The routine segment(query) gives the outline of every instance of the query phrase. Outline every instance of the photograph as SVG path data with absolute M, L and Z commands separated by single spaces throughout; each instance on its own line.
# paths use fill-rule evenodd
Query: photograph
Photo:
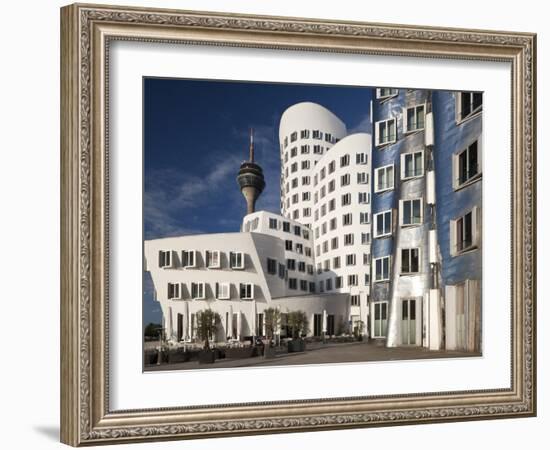
M 483 357 L 483 304 L 482 279 L 483 93 L 403 87 L 328 85 L 203 79 L 143 77 L 143 371 L 218 369 L 344 363 L 381 363 L 385 361 Z

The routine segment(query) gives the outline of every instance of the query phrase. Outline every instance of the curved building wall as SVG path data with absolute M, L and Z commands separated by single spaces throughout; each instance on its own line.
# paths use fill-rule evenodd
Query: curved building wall
M 280 121 L 279 134 L 281 165 L 281 211 L 283 216 L 293 219 L 305 225 L 311 225 L 313 217 L 313 171 L 316 164 L 332 146 L 347 134 L 346 126 L 337 116 L 322 106 L 311 102 L 304 102 L 289 107 L 283 114 Z
M 373 106 L 373 123 L 375 130 L 375 148 L 373 152 L 373 238 L 372 246 L 373 260 L 373 271 L 372 302 L 387 302 L 389 311 L 387 335 L 388 346 L 405 345 L 422 345 L 422 328 L 423 300 L 430 287 L 430 267 L 428 255 L 429 229 L 429 213 L 426 203 L 426 171 L 428 154 L 425 144 L 425 125 L 414 131 L 408 131 L 405 116 L 407 108 L 424 105 L 424 118 L 428 111 L 430 99 L 429 91 L 419 90 L 399 89 L 393 98 L 375 100 Z M 404 176 L 403 155 L 422 151 L 422 171 L 415 176 Z M 404 225 L 403 202 L 420 199 L 421 220 L 413 225 Z M 387 144 L 379 143 L 378 123 L 388 120 L 395 120 L 396 137 Z M 403 273 L 403 250 L 418 250 L 418 269 L 413 273 Z M 393 184 L 388 188 L 381 189 L 377 184 L 376 169 L 393 166 Z M 377 238 L 376 214 L 391 211 L 391 231 Z M 376 276 L 376 259 L 389 257 L 389 278 L 378 282 Z M 403 321 L 403 317 L 411 317 L 410 321 Z M 413 313 L 407 308 L 414 308 Z
M 351 305 L 356 307 L 351 315 L 361 315 L 358 310 L 362 307 L 366 310 L 370 287 L 371 198 L 371 136 L 365 133 L 358 133 L 346 137 L 332 147 L 331 151 L 320 159 L 314 170 L 314 202 L 316 206 L 314 210 L 313 227 L 318 292 L 346 292 L 352 295 L 360 295 L 359 304 Z

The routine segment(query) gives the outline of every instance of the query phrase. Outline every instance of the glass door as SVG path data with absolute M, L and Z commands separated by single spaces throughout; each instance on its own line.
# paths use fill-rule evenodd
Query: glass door
M 407 299 L 402 301 L 402 345 L 416 345 L 416 299 Z

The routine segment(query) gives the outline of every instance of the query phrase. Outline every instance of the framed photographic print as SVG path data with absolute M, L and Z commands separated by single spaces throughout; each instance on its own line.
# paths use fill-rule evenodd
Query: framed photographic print
M 73 445 L 97 444 L 527 416 L 536 414 L 535 287 L 535 77 L 536 38 L 533 34 L 259 16 L 72 4 L 61 9 L 62 59 L 62 442 Z

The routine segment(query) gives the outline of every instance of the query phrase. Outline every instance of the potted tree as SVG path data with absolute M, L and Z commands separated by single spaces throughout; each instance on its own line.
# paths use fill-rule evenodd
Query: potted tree
M 299 310 L 288 313 L 287 319 L 288 325 L 291 329 L 292 335 L 292 339 L 288 343 L 288 352 L 300 352 L 305 351 L 305 342 L 302 338 L 302 336 L 307 334 L 308 330 L 308 321 L 306 313 L 303 311 Z
M 281 321 L 281 315 L 279 310 L 275 308 L 269 308 L 264 310 L 265 324 L 267 339 L 267 341 L 264 346 L 264 358 L 275 358 L 275 353 L 274 341 L 276 333 L 279 329 Z
M 362 341 L 363 339 L 364 326 L 364 322 L 360 320 L 356 322 L 355 323 L 355 324 L 353 332 L 354 336 L 358 341 Z
M 220 323 L 220 318 L 219 314 L 209 309 L 208 309 L 197 312 L 197 335 L 199 339 L 204 341 L 203 350 L 199 354 L 199 364 L 212 364 L 215 360 L 215 352 L 210 347 L 210 340 L 216 333 Z

